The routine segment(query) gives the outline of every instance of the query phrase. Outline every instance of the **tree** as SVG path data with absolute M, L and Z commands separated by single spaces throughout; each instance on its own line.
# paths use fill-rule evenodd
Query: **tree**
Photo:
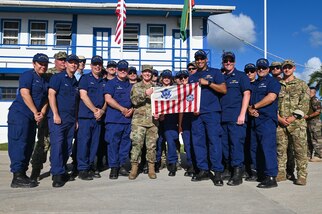
M 308 84 L 311 85 L 314 83 L 316 83 L 316 87 L 315 87 L 317 91 L 319 91 L 320 98 L 322 95 L 322 67 L 321 65 L 320 70 L 314 72 L 310 75 L 310 79 Z

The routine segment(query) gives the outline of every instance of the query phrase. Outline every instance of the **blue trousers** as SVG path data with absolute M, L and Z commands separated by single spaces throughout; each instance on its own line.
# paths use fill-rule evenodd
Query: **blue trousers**
M 129 157 L 131 146 L 131 141 L 130 137 L 131 129 L 131 124 L 125 124 L 107 123 L 105 127 L 106 127 L 106 132 L 105 139 L 107 143 L 108 151 L 108 159 L 109 167 L 120 167 L 125 164 Z
M 165 128 L 164 133 L 167 144 L 168 151 L 167 156 L 167 160 L 169 164 L 176 164 L 178 160 L 177 149 L 176 142 L 177 144 L 178 138 L 178 128 L 179 127 L 168 124 L 165 124 Z
M 165 141 L 164 130 L 164 122 L 162 121 L 159 122 L 158 131 L 158 136 L 159 136 L 157 140 L 156 157 L 156 162 L 160 162 L 161 160 L 163 150 L 166 150 L 165 143 L 166 139 Z
M 50 140 L 51 144 L 50 153 L 51 169 L 50 171 L 52 175 L 61 175 L 65 173 L 66 171 L 66 165 L 72 151 L 72 143 L 74 135 L 75 129 L 75 123 L 73 122 L 64 122 L 63 117 L 62 119 L 62 123 L 58 125 L 59 124 L 54 124 L 53 119 L 54 118 L 50 118 L 49 120 L 49 124 Z
M 101 124 L 94 119 L 85 119 L 79 118 L 78 121 L 79 126 L 77 134 L 77 161 L 78 167 L 76 168 L 80 171 L 89 170 L 95 159 L 99 143 L 100 137 L 101 128 Z
M 29 162 L 32 154 L 35 142 L 36 128 L 36 124 L 35 120 L 29 118 L 24 115 L 18 111 L 10 110 L 8 116 L 8 152 L 10 159 L 11 165 L 10 163 L 10 168 L 12 173 L 22 172 L 26 172 L 28 169 Z
M 208 113 L 203 113 L 198 116 L 194 116 L 192 120 L 192 142 L 195 153 L 197 166 L 199 170 L 209 170 L 210 167 L 213 171 L 222 172 L 224 168 L 221 162 L 222 160 L 222 128 L 220 124 L 221 117 L 220 112 L 206 112 Z M 210 164 L 208 161 L 208 152 L 209 156 Z
M 195 162 L 195 157 L 192 145 L 191 125 L 192 115 L 189 114 L 191 113 L 186 113 L 183 115 L 182 128 L 182 137 L 184 145 L 184 149 L 186 154 L 186 158 L 187 166 L 189 167 L 193 165 L 196 165 L 192 163 Z
M 230 162 L 231 167 L 243 167 L 244 159 L 244 146 L 246 134 L 246 124 L 242 125 L 237 125 L 236 122 L 223 122 L 222 125 L 223 131 L 222 140 L 223 154 L 223 158 L 225 163 L 229 163 Z
M 273 177 L 277 176 L 278 170 L 277 154 L 276 133 L 276 124 L 272 119 L 268 119 L 259 124 L 255 124 L 252 128 L 255 133 L 256 137 L 256 141 L 258 144 L 258 150 L 262 152 L 262 154 L 258 153 L 257 154 L 257 160 L 261 159 L 264 161 L 259 161 L 263 163 L 263 165 L 264 175 L 269 176 L 273 176 Z

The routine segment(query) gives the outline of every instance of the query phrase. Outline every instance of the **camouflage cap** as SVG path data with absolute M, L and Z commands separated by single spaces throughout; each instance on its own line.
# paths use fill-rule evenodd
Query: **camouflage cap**
M 271 67 L 282 66 L 282 63 L 280 62 L 274 61 L 276 62 L 272 62 L 270 66 Z
M 187 66 L 187 68 L 190 66 L 196 67 L 196 65 L 195 61 L 190 62 Z
M 148 71 L 152 72 L 153 68 L 153 66 L 151 65 L 149 65 L 145 64 L 147 65 L 142 65 L 142 67 L 141 72 Z
M 54 55 L 54 58 L 57 59 L 66 59 L 67 57 L 67 53 L 62 51 L 60 51 Z
M 285 67 L 283 66 L 288 65 L 295 66 L 295 65 L 294 61 L 293 61 L 289 59 L 288 59 L 284 61 L 283 60 L 282 67 Z

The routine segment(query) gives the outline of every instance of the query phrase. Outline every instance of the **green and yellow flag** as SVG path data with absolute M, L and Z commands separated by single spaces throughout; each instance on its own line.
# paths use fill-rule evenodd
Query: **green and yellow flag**
M 184 5 L 181 17 L 180 32 L 181 38 L 183 41 L 184 42 L 187 38 L 187 31 L 188 25 L 189 15 L 190 7 L 189 9 L 190 3 L 189 1 L 191 1 L 191 5 L 193 8 L 194 4 L 194 0 L 184 0 Z

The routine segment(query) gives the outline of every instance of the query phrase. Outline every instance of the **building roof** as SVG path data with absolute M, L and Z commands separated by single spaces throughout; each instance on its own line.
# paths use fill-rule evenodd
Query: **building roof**
M 95 14 L 114 14 L 117 2 L 117 0 L 107 0 L 103 1 L 93 0 L 70 0 L 66 1 L 60 0 L 56 1 L 48 0 L 19 1 L 11 0 L 2 0 L 0 3 L 0 11 L 5 12 L 47 12 L 62 13 Z M 169 16 L 181 16 L 181 12 L 183 7 L 183 1 L 173 0 L 170 4 L 168 0 L 159 1 L 153 0 L 148 1 L 146 0 L 126 0 L 127 15 L 141 15 L 148 16 L 152 15 Z M 198 17 L 207 17 L 215 14 L 230 13 L 235 10 L 235 6 L 223 6 L 219 5 L 199 4 L 196 0 L 193 16 Z M 199 2 L 206 2 L 203 0 L 199 0 Z

